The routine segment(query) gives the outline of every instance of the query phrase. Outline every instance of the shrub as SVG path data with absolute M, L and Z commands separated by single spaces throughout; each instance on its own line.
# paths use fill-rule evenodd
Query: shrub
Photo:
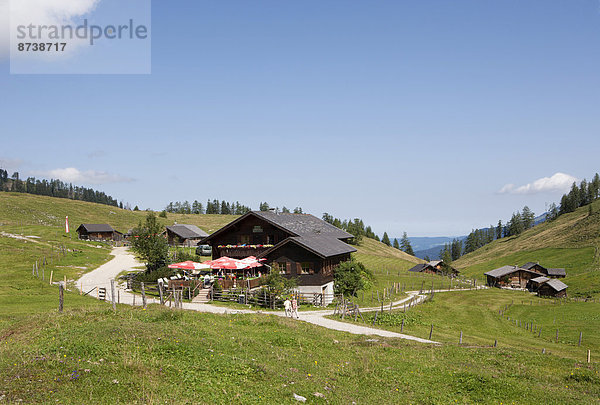
M 373 273 L 364 266 L 361 262 L 352 259 L 350 260 L 339 264 L 334 273 L 335 287 L 335 291 L 337 294 L 350 295 L 356 296 L 357 292 L 371 287 L 374 278 Z

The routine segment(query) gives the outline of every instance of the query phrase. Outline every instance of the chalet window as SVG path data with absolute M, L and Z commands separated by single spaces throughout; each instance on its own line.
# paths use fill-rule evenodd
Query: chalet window
M 278 262 L 276 263 L 275 264 L 276 268 L 279 272 L 279 274 L 291 274 L 291 271 L 288 269 L 287 262 Z
M 253 227 L 253 233 L 261 233 L 263 232 L 263 228 L 259 225 Z
M 309 262 L 302 262 L 301 265 L 301 269 L 300 274 L 314 274 L 313 263 Z
M 250 235 L 241 235 L 240 240 L 241 244 L 250 244 Z

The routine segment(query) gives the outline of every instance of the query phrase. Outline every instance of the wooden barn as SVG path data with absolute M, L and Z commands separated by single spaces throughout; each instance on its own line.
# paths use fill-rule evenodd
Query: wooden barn
M 102 241 L 119 241 L 123 239 L 123 234 L 120 232 L 115 230 L 108 224 L 81 224 L 76 231 L 78 233 L 79 239 L 87 240 Z
M 548 277 L 553 278 L 562 278 L 566 277 L 566 270 L 563 268 L 546 268 L 537 262 L 528 262 L 520 267 L 527 270 L 535 271 Z
M 553 297 L 562 298 L 567 297 L 567 290 L 568 286 L 561 281 L 556 279 L 551 279 L 546 282 L 540 285 L 537 291 L 539 296 L 548 297 Z
M 489 286 L 525 289 L 531 279 L 542 276 L 542 274 L 535 271 L 524 269 L 517 266 L 503 266 L 503 267 L 495 269 L 483 274 L 487 277 L 487 285 Z
M 541 276 L 530 279 L 527 285 L 528 290 L 533 292 L 537 292 L 540 286 L 546 282 L 550 280 L 550 278 L 544 276 Z
M 438 260 L 440 261 L 432 261 L 425 263 L 418 264 L 410 269 L 409 268 L 409 272 L 421 272 L 431 274 L 446 275 L 455 276 L 459 274 L 458 270 L 450 266 L 444 265 L 444 261 Z
M 176 224 L 171 226 L 167 226 L 165 233 L 167 237 L 169 245 L 174 246 L 185 246 L 189 247 L 198 245 L 198 242 L 210 235 L 195 225 L 183 224 Z
M 302 293 L 323 293 L 329 295 L 333 295 L 333 276 L 336 266 L 343 261 L 350 260 L 351 255 L 356 249 L 346 243 L 354 236 L 318 218 L 308 214 L 277 213 L 272 211 L 251 211 L 222 228 L 201 241 L 212 246 L 213 259 L 225 256 L 235 258 L 244 258 L 250 256 L 267 259 L 266 263 L 286 277 L 296 277 L 299 282 L 298 290 Z

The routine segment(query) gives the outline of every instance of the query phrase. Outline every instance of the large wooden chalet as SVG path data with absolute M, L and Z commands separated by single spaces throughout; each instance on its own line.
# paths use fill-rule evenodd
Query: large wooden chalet
M 266 259 L 265 263 L 284 276 L 298 278 L 298 290 L 302 293 L 323 293 L 330 297 L 333 293 L 333 277 L 336 265 L 344 261 L 350 260 L 350 254 L 357 250 L 346 243 L 354 236 L 318 218 L 308 214 L 277 213 L 272 211 L 250 211 L 201 241 L 212 246 L 213 259 L 225 256 L 233 258 L 244 258 L 250 256 Z
M 115 230 L 108 224 L 81 224 L 76 231 L 78 233 L 79 239 L 87 240 L 104 241 L 119 241 L 123 239 L 123 234 L 120 232 Z
M 176 224 L 171 226 L 167 226 L 165 231 L 169 245 L 174 246 L 195 246 L 199 243 L 197 242 L 210 235 L 195 225 L 181 224 Z

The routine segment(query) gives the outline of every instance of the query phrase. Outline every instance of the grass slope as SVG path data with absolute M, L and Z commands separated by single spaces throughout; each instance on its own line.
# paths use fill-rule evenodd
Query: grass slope
M 126 232 L 145 219 L 147 212 L 143 211 L 131 211 L 100 204 L 19 193 L 10 193 L 0 192 L 0 224 L 4 226 L 15 226 L 28 225 L 52 227 L 64 229 L 65 216 L 69 215 L 69 220 L 72 232 L 82 223 L 108 223 L 121 232 Z M 191 224 L 196 225 L 210 234 L 238 217 L 231 215 L 199 215 L 173 214 L 169 213 L 167 218 L 157 218 L 162 225 L 171 225 L 175 222 L 182 224 Z
M 109 310 L 70 310 L 61 316 L 55 313 L 32 316 L 0 333 L 0 393 L 9 402 L 21 400 L 36 403 L 212 403 L 216 404 L 295 403 L 294 394 L 303 396 L 312 404 L 394 403 L 446 404 L 451 403 L 504 403 L 537 404 L 543 398 L 544 403 L 587 404 L 598 403 L 600 380 L 597 370 L 560 357 L 505 348 L 466 348 L 449 345 L 437 347 L 390 339 L 373 339 L 323 329 L 295 320 L 263 315 L 239 315 L 217 316 L 150 307 L 147 311 L 119 307 L 116 315 Z
M 531 333 L 516 329 L 496 314 L 498 308 L 517 296 L 498 290 L 474 293 L 453 293 L 450 303 L 439 293 L 433 302 L 408 313 L 412 317 L 422 313 L 418 322 L 407 324 L 405 332 L 426 336 L 429 322 L 435 322 L 434 339 L 451 342 L 456 339 L 458 325 L 465 330 L 465 340 L 472 348 L 449 344 L 438 347 L 385 338 L 372 339 L 328 330 L 304 323 L 268 315 L 236 315 L 222 316 L 179 311 L 152 306 L 145 310 L 120 306 L 115 314 L 107 304 L 71 291 L 65 294 L 65 314 L 57 314 L 58 288 L 47 284 L 48 272 L 54 271 L 55 279 L 74 278 L 110 258 L 108 246 L 85 242 L 63 236 L 62 218 L 65 214 L 82 222 L 109 222 L 117 227 L 133 225 L 145 215 L 92 204 L 23 195 L 0 195 L 0 230 L 8 233 L 40 236 L 29 241 L 0 235 L 0 352 L 0 402 L 55 403 L 296 403 L 293 393 L 306 397 L 308 403 L 421 403 L 425 404 L 468 403 L 540 403 L 540 398 L 549 403 L 599 403 L 600 387 L 597 364 L 581 365 L 580 349 L 573 344 L 577 331 L 584 330 L 584 346 L 598 336 L 597 308 L 586 307 L 573 315 L 569 306 L 554 308 L 561 330 L 560 352 L 548 344 L 549 356 L 528 348 L 538 343 Z M 374 266 L 380 284 L 403 276 L 401 272 L 415 263 L 401 256 L 386 258 L 380 246 L 368 240 L 355 256 Z M 517 302 L 509 311 L 549 327 L 552 316 L 540 305 L 520 307 Z M 53 259 L 46 269 L 46 282 L 31 276 L 31 263 L 43 256 Z M 513 330 L 515 344 L 504 335 L 498 348 L 489 348 L 490 336 Z M 66 256 L 57 256 L 56 245 L 64 245 L 70 250 Z M 588 329 L 581 329 L 584 322 L 590 323 Z
M 460 258 L 453 264 L 464 274 L 471 277 L 484 278 L 483 273 L 503 265 L 521 265 L 529 261 L 539 262 L 546 267 L 567 268 L 567 277 L 563 280 L 569 287 L 570 295 L 589 296 L 596 296 L 600 294 L 600 200 L 592 204 L 594 214 L 588 215 L 588 207 L 583 207 L 572 213 L 563 215 L 554 221 L 539 225 L 518 236 L 497 240 L 483 247 Z

